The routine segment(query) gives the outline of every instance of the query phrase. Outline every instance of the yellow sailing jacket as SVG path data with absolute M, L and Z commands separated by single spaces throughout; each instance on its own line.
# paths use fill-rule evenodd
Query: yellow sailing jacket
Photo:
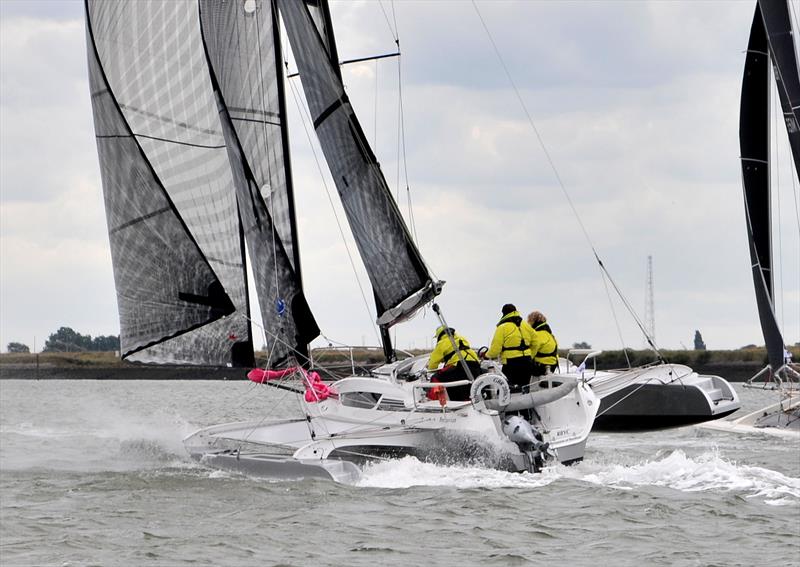
M 452 342 L 445 332 L 441 332 L 436 346 L 430 356 L 428 364 L 428 369 L 433 370 L 437 369 L 440 363 L 444 362 L 446 366 L 451 366 L 459 363 L 459 358 L 453 347 Z M 465 360 L 479 362 L 479 358 L 476 352 L 471 348 L 469 343 L 464 337 L 457 333 L 453 333 L 453 337 L 455 342 Z
M 538 344 L 536 335 L 528 323 L 523 321 L 518 311 L 514 311 L 501 318 L 497 326 L 489 348 L 486 354 L 487 358 L 495 358 L 500 356 L 503 364 L 509 359 L 517 358 L 523 356 L 531 356 L 531 345 Z
M 548 324 L 546 323 L 541 323 L 536 326 L 534 331 L 538 339 L 538 348 L 532 352 L 532 359 L 540 364 L 551 365 L 557 364 L 558 348 L 557 342 Z

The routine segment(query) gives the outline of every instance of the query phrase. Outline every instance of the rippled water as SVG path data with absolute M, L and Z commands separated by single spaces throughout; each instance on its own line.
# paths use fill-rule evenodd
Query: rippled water
M 369 466 L 357 487 L 321 481 L 277 482 L 209 470 L 188 460 L 180 440 L 198 427 L 235 419 L 250 419 L 276 409 L 290 414 L 296 408 L 273 390 L 243 382 L 71 381 L 4 381 L 0 382 L 0 564 L 5 565 L 411 565 L 798 565 L 800 561 L 800 445 L 796 442 L 755 435 L 741 436 L 691 427 L 645 434 L 591 434 L 585 462 L 573 467 L 556 466 L 539 475 L 509 473 L 478 468 L 436 466 L 409 458 Z M 740 392 L 746 409 L 765 405 L 775 395 L 748 389 Z

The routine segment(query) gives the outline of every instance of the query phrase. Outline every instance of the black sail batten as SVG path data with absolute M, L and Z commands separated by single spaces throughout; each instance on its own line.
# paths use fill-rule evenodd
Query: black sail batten
M 201 33 L 213 87 L 217 95 L 220 118 L 227 147 L 247 243 L 249 247 L 265 330 L 271 367 L 296 364 L 296 358 L 303 362 L 308 356 L 308 343 L 319 335 L 319 330 L 303 294 L 299 279 L 284 245 L 284 239 L 275 226 L 271 212 L 281 205 L 287 207 L 282 212 L 292 225 L 292 230 L 284 231 L 284 237 L 292 238 L 292 249 L 297 251 L 293 214 L 286 201 L 291 202 L 291 191 L 286 191 L 286 198 L 268 207 L 258 187 L 279 182 L 287 189 L 292 185 L 289 169 L 277 170 L 286 163 L 281 158 L 285 137 L 285 113 L 276 98 L 280 99 L 281 93 L 274 90 L 280 65 L 280 55 L 276 48 L 278 44 L 270 3 L 262 3 L 257 10 L 248 13 L 239 5 L 218 0 L 200 0 Z M 267 133 L 260 139 L 252 129 L 252 120 L 233 120 L 227 98 L 238 116 L 269 115 L 273 117 L 269 125 L 260 127 L 284 131 Z M 261 75 L 255 89 L 248 88 L 255 83 L 247 78 L 247 73 Z M 264 51 L 274 54 L 268 66 L 263 63 Z M 263 89 L 271 90 L 263 97 Z M 242 143 L 243 137 L 251 143 Z M 296 256 L 294 265 L 299 266 Z
M 197 8 L 195 0 L 153 2 L 89 0 L 85 1 L 93 107 L 120 316 L 122 349 L 128 359 L 144 362 L 225 365 L 248 365 L 253 359 L 240 228 L 226 152 L 201 51 L 197 21 L 187 17 Z
M 788 3 L 784 0 L 759 0 L 759 5 L 768 42 L 774 68 L 774 75 L 781 105 L 783 117 L 789 140 L 796 172 L 800 175 L 800 120 L 798 120 L 800 107 L 800 77 L 798 73 L 798 64 Z
M 87 49 L 92 104 L 104 194 L 121 326 L 120 345 L 123 358 L 192 331 L 234 312 L 235 307 L 167 193 L 124 117 L 100 62 L 93 31 L 88 0 L 85 5 L 86 15 Z M 134 178 L 139 199 L 137 206 L 130 207 L 124 190 L 130 183 L 129 178 Z M 151 268 L 161 265 L 162 270 L 154 273 Z M 171 315 L 168 322 L 162 315 L 165 311 Z M 137 208 L 147 206 L 149 213 Z
M 318 30 L 304 0 L 278 0 L 278 4 L 300 74 L 305 96 L 319 141 L 338 191 L 361 257 L 366 267 L 378 306 L 378 325 L 388 327 L 410 316 L 441 291 L 441 283 L 433 281 L 413 241 L 350 103 L 346 97 L 336 64 L 328 57 L 325 43 Z
M 752 24 L 743 74 L 740 113 L 740 129 L 739 133 L 746 222 L 756 298 L 760 321 L 767 349 L 769 362 L 773 369 L 783 366 L 784 344 L 773 310 L 772 279 L 769 152 L 769 71 L 768 42 L 759 5 L 757 4 Z

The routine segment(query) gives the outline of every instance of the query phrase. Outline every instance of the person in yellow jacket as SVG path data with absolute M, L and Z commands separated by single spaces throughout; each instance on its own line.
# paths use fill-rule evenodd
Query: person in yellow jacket
M 537 336 L 537 348 L 531 350 L 531 356 L 533 363 L 533 376 L 542 376 L 546 374 L 548 370 L 555 371 L 558 365 L 557 353 L 558 347 L 557 341 L 554 336 L 545 316 L 540 311 L 533 311 L 528 316 L 528 323 L 534 330 Z
M 508 380 L 512 391 L 519 391 L 530 383 L 532 372 L 531 348 L 537 346 L 537 337 L 532 328 L 523 319 L 513 304 L 507 304 L 502 307 L 502 316 L 496 327 L 490 346 L 486 354 L 487 359 L 500 357 L 502 364 L 502 371 Z
M 449 382 L 467 379 L 468 377 L 453 346 L 453 342 L 460 352 L 475 379 L 481 373 L 480 360 L 477 354 L 470 346 L 469 342 L 452 328 L 441 326 L 436 329 L 435 336 L 437 340 L 437 344 L 430 356 L 428 364 L 428 370 L 436 370 L 442 362 L 444 365 L 431 379 L 442 382 Z M 470 385 L 447 388 L 449 398 L 453 400 L 470 400 Z

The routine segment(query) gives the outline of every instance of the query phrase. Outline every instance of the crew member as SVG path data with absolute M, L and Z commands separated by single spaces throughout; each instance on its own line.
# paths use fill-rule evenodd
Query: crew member
M 542 376 L 557 369 L 558 365 L 557 353 L 558 345 L 545 316 L 540 311 L 534 311 L 528 315 L 528 322 L 535 332 L 537 339 L 537 349 L 532 349 L 531 354 L 534 376 Z
M 461 361 L 462 356 L 474 378 L 481 374 L 480 362 L 477 354 L 470 346 L 469 342 L 452 328 L 441 326 L 436 329 L 435 336 L 437 340 L 437 344 L 430 356 L 428 364 L 428 370 L 435 370 L 444 362 L 444 366 L 431 378 L 436 381 L 445 382 L 469 379 Z M 452 400 L 465 401 L 470 399 L 470 385 L 447 388 L 448 397 Z M 454 343 L 461 355 L 461 357 L 454 347 Z
M 502 307 L 502 316 L 496 327 L 490 346 L 486 354 L 487 359 L 501 357 L 502 371 L 508 380 L 512 391 L 521 391 L 522 387 L 529 385 L 532 372 L 531 346 L 536 340 L 535 334 L 529 325 L 523 321 L 514 304 L 507 304 Z

